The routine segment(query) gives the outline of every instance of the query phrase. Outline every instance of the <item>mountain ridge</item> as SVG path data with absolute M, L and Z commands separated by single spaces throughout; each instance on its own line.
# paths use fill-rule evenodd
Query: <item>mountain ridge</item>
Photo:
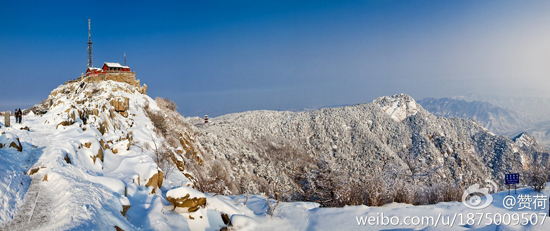
M 333 195 L 346 192 L 325 191 L 315 186 L 325 173 L 335 175 L 327 169 L 336 169 L 343 177 L 334 176 L 335 180 L 333 188 L 351 188 L 352 184 L 366 184 L 372 180 L 363 176 L 384 176 L 389 172 L 400 172 L 401 176 L 393 178 L 404 182 L 385 182 L 386 185 L 404 184 L 414 184 L 410 177 L 418 177 L 422 183 L 433 184 L 450 183 L 454 188 L 488 179 L 499 181 L 503 179 L 502 172 L 520 172 L 528 169 L 533 154 L 516 147 L 515 143 L 508 138 L 496 135 L 472 120 L 436 117 L 425 110 L 409 96 L 403 94 L 378 98 L 371 103 L 301 112 L 254 111 L 230 114 L 210 119 L 209 123 L 198 127 L 199 133 L 197 138 L 207 151 L 206 163 L 213 159 L 225 166 L 233 182 L 239 182 L 241 178 L 252 179 L 252 193 L 259 193 L 263 181 L 286 182 L 277 189 L 268 190 L 267 194 L 280 194 L 291 200 L 335 201 L 339 195 Z M 190 124 L 200 124 L 201 120 L 190 118 Z M 300 153 L 288 160 L 285 153 Z M 266 166 L 254 163 L 268 163 L 281 167 Z M 300 167 L 293 166 L 289 161 L 298 162 Z M 232 186 L 225 188 L 234 193 L 240 193 L 232 190 Z M 261 146 L 271 146 L 268 151 Z M 461 177 L 468 174 L 468 179 Z

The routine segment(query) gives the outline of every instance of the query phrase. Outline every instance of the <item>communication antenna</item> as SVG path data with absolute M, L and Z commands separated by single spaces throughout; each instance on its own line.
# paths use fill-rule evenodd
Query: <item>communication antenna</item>
M 91 32 L 91 19 L 88 20 L 89 26 L 89 39 L 87 43 L 88 45 L 88 67 L 93 67 L 92 53 L 92 49 Z
M 124 66 L 127 66 L 126 62 L 127 64 L 126 59 L 126 53 L 124 53 Z

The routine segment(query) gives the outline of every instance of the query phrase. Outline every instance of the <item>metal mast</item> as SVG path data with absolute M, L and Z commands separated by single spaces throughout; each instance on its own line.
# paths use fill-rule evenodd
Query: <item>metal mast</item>
M 126 61 L 126 53 L 124 53 L 124 66 L 127 66 Z
M 92 49 L 91 32 L 91 19 L 89 19 L 89 41 L 87 42 L 88 46 L 88 67 L 93 67 L 92 54 Z

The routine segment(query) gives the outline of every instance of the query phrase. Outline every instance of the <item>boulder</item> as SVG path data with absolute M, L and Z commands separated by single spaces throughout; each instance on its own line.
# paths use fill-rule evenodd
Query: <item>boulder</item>
M 93 160 L 95 164 L 97 158 L 99 158 L 103 163 L 104 159 L 104 153 L 102 148 L 100 147 L 98 150 L 98 154 L 94 156 L 93 155 Z
M 56 127 L 56 130 L 60 125 L 63 126 L 69 126 L 73 124 L 74 124 L 74 120 L 70 120 L 72 121 L 63 121 L 59 123 Z
M 120 197 L 120 201 L 122 205 L 123 209 L 121 212 L 122 215 L 125 216 L 126 216 L 127 211 L 131 208 L 131 205 L 129 199 L 125 196 L 121 198 Z M 126 189 L 125 190 L 126 192 Z
M 189 187 L 180 187 L 178 188 L 169 190 L 166 194 L 167 199 L 173 206 L 174 204 L 174 209 L 179 208 L 187 208 L 187 212 L 192 212 L 197 211 L 200 207 L 204 207 L 206 204 L 206 198 L 205 194 L 194 189 Z
M 1 135 L 0 136 L 0 148 L 13 148 L 20 152 L 22 152 L 23 149 L 18 137 L 14 134 L 10 133 L 5 133 Z
M 39 171 L 41 169 L 46 167 L 35 167 L 31 169 L 26 173 L 29 175 L 33 175 Z
M 159 171 L 150 178 L 149 179 L 147 183 L 146 182 L 146 187 L 152 186 L 154 187 L 153 192 L 154 193 L 157 188 L 161 188 L 162 187 L 163 179 L 163 172 L 159 170 Z

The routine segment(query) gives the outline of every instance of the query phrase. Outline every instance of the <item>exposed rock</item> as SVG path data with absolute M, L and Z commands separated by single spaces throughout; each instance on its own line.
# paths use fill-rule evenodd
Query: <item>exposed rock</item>
M 147 183 L 146 182 L 146 187 L 152 186 L 154 187 L 153 192 L 154 193 L 157 188 L 161 188 L 162 187 L 163 179 L 163 172 L 159 170 L 158 173 L 154 174 L 151 178 L 150 177 Z
M 142 94 L 147 94 L 147 86 L 145 83 L 142 88 L 141 88 L 139 92 Z
M 120 213 L 124 216 L 125 216 L 127 212 L 130 208 L 132 206 L 128 205 L 123 205 L 123 211 Z
M 231 221 L 228 215 L 229 214 L 222 213 L 221 215 L 222 221 L 223 221 L 225 225 L 231 226 Z
M 187 212 L 192 212 L 197 211 L 200 207 L 204 207 L 206 204 L 206 198 L 204 194 L 194 189 L 187 187 L 182 187 L 170 190 L 169 190 L 166 195 L 167 200 L 173 205 L 175 210 L 176 207 L 183 208 L 188 208 Z
M 57 130 L 59 126 L 69 126 L 73 124 L 74 124 L 74 120 L 70 120 L 72 121 L 63 121 L 59 123 L 56 127 Z
M 103 163 L 104 159 L 104 155 L 103 148 L 100 147 L 98 150 L 98 154 L 92 157 L 95 164 L 97 158 L 99 158 Z
M 118 112 L 126 112 L 129 108 L 129 98 L 125 97 L 120 97 L 122 98 L 116 98 L 111 100 L 110 103 L 114 108 L 115 111 Z
M 397 94 L 399 95 L 381 97 L 375 100 L 373 103 L 378 106 L 393 119 L 400 122 L 404 120 L 409 116 L 414 115 L 418 112 L 418 106 L 413 98 L 407 95 L 403 94 Z
M 183 172 L 185 169 L 185 167 L 183 159 L 181 157 L 177 157 L 176 155 L 172 153 L 172 155 L 170 155 L 171 159 L 172 159 L 173 163 L 175 163 L 178 169 L 178 170 Z
M 2 133 L 4 134 L 0 135 L 0 148 L 13 148 L 20 152 L 22 152 L 23 149 L 18 137 L 14 134 L 10 133 Z
M 64 158 L 64 160 L 67 162 L 65 163 L 71 164 L 72 163 L 70 157 L 69 158 L 68 154 L 67 152 Z
M 102 148 L 105 149 L 110 149 L 109 144 L 108 146 L 108 142 L 107 144 L 103 139 L 100 139 L 99 141 L 101 145 Z
M 33 175 L 39 171 L 41 169 L 46 167 L 35 167 L 33 168 L 32 168 L 29 170 L 28 175 Z

